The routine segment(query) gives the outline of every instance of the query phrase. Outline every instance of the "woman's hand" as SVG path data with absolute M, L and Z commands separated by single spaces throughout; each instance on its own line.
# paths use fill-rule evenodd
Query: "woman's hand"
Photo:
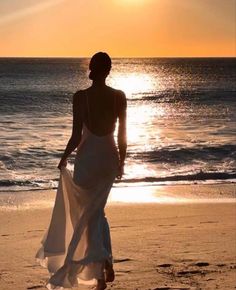
M 62 158 L 59 163 L 57 167 L 60 171 L 61 169 L 61 167 L 66 167 L 67 165 L 67 160 Z
M 119 179 L 121 179 L 124 173 L 124 164 L 119 164 L 118 170 L 118 174 L 115 176 Z

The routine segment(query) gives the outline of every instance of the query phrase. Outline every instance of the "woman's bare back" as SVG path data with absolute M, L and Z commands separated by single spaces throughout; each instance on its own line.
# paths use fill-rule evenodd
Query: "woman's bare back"
M 94 134 L 98 136 L 104 136 L 113 133 L 115 129 L 117 118 L 122 115 L 122 107 L 124 107 L 125 97 L 123 92 L 119 90 L 114 89 L 108 86 L 105 86 L 100 88 L 95 88 L 91 87 L 87 89 L 83 90 L 77 92 L 79 100 L 78 105 L 79 115 L 81 116 L 82 122 L 84 122 L 87 128 Z

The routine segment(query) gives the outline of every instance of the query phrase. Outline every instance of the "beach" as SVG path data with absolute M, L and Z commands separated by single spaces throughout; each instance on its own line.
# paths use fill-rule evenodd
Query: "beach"
M 201 194 L 209 197 L 208 193 L 212 191 L 212 185 L 197 186 L 194 191 L 194 185 L 172 187 L 172 198 L 183 195 L 183 187 L 185 190 L 184 195 L 189 197 L 175 202 L 177 198 L 167 202 L 163 199 L 155 202 L 109 202 L 106 208 L 106 214 L 109 221 L 111 232 L 116 280 L 106 288 L 121 290 L 128 289 L 132 290 L 177 289 L 235 289 L 236 283 L 236 205 L 234 197 L 235 191 L 235 184 L 227 184 L 223 186 L 219 185 L 219 193 L 224 188 L 230 198 L 220 197 L 191 199 L 191 193 L 198 190 Z M 31 207 L 24 206 L 1 208 L 0 217 L 1 222 L 0 233 L 1 240 L 0 245 L 1 258 L 0 265 L 0 288 L 5 290 L 16 289 L 43 289 L 49 275 L 47 270 L 38 265 L 34 258 L 36 252 L 40 246 L 40 242 L 50 220 L 52 206 L 44 207 L 41 202 L 36 208 L 35 204 Z M 162 190 L 170 197 L 171 187 Z M 81 287 L 77 289 L 89 289 Z
M 116 280 L 107 288 L 123 290 L 194 289 L 235 289 L 236 283 L 236 218 L 235 187 L 236 176 L 235 111 L 236 107 L 235 98 L 235 58 L 115 58 L 106 85 L 125 91 L 127 101 L 127 138 L 128 143 L 125 172 L 121 180 L 115 180 L 109 198 L 106 213 L 110 223 L 116 275 Z M 0 147 L 0 249 L 1 253 L 0 268 L 0 289 L 6 290 L 37 289 L 43 288 L 49 276 L 46 269 L 41 268 L 34 259 L 44 233 L 49 224 L 59 178 L 57 166 L 71 132 L 72 120 L 72 101 L 74 92 L 89 86 L 90 82 L 87 76 L 89 58 L 1 58 L 0 102 L 0 127 L 2 133 Z M 72 172 L 76 151 L 69 157 L 67 166 Z M 113 135 L 117 141 L 117 125 Z

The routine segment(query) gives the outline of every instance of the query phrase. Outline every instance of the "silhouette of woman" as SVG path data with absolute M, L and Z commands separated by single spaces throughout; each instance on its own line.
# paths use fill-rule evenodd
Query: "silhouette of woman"
M 121 91 L 107 86 L 105 82 L 111 68 L 111 59 L 106 53 L 98 52 L 92 58 L 89 65 L 90 72 L 89 77 L 93 82 L 89 88 L 76 92 L 73 97 L 73 126 L 72 133 L 58 167 L 60 171 L 60 178 L 50 224 L 42 240 L 42 245 L 35 256 L 38 262 L 50 272 L 51 276 L 46 285 L 47 289 L 56 289 L 71 288 L 81 283 L 93 285 L 95 290 L 101 290 L 107 287 L 106 282 L 111 282 L 115 279 L 109 227 L 104 211 L 109 193 L 115 178 L 121 179 L 124 172 L 124 164 L 127 146 L 126 135 L 126 110 L 127 104 L 125 94 Z M 73 176 L 66 166 L 68 157 L 77 147 Z M 113 135 L 118 118 L 119 123 L 118 130 L 118 150 Z

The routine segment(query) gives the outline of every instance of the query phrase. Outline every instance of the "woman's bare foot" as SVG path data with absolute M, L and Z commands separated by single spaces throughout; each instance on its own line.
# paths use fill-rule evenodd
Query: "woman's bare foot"
M 115 279 L 115 274 L 112 264 L 111 264 L 107 262 L 105 265 L 105 281 L 108 282 L 113 282 Z

